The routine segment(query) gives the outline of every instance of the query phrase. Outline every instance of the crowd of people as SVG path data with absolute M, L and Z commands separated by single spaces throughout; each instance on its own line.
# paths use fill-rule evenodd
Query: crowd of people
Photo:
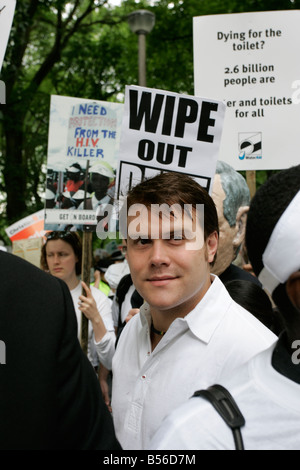
M 13 255 L 0 251 L 1 301 L 0 338 L 6 345 L 6 364 L 1 367 L 0 390 L 0 414 L 1 418 L 0 449 L 198 450 L 235 449 L 235 443 L 230 426 L 206 398 L 215 390 L 225 389 L 242 414 L 241 442 L 247 450 L 300 450 L 300 407 L 298 397 L 300 380 L 300 240 L 298 233 L 300 205 L 300 165 L 279 172 L 264 183 L 251 200 L 246 180 L 228 164 L 218 161 L 211 196 L 191 177 L 173 172 L 164 172 L 139 183 L 128 192 L 126 203 L 118 216 L 123 240 L 121 250 L 95 261 L 90 286 L 81 279 L 82 248 L 81 237 L 76 231 L 53 231 L 48 233 L 42 249 L 40 269 Z M 88 349 L 86 356 L 80 347 L 82 314 L 88 319 Z M 236 262 L 241 250 L 248 252 L 252 275 Z M 138 213 L 130 210 L 139 206 Z

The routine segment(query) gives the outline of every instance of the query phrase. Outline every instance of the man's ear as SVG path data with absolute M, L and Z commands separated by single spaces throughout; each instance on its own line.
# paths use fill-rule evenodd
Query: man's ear
M 210 263 L 212 263 L 215 257 L 217 251 L 218 245 L 218 235 L 216 231 L 211 234 L 208 237 L 206 241 L 206 246 L 208 261 Z
M 238 210 L 236 220 L 236 233 L 233 239 L 233 246 L 236 251 L 241 245 L 244 240 L 246 230 L 247 214 L 249 210 L 249 206 L 241 206 Z

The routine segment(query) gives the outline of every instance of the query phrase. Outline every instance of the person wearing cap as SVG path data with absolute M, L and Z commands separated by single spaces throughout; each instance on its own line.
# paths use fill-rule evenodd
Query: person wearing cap
M 83 200 L 78 206 L 78 211 L 83 209 L 95 211 L 97 217 L 98 223 L 104 218 L 106 221 L 106 211 L 113 202 L 114 196 L 114 181 L 115 175 L 113 169 L 107 162 L 103 161 L 104 162 L 99 162 L 89 168 L 90 177 L 89 184 L 89 189 L 90 193 L 85 206 Z M 110 232 L 116 232 L 115 225 L 110 227 Z M 80 229 L 82 228 L 79 224 L 76 229 Z
M 109 285 L 112 291 L 115 292 L 121 279 L 130 272 L 129 266 L 124 254 L 119 250 L 115 251 L 117 252 L 112 253 L 111 258 L 114 262 L 108 268 L 104 276 Z
M 109 285 L 105 278 L 105 273 L 110 265 L 114 263 L 114 261 L 110 259 L 106 258 L 98 261 L 94 268 L 94 282 L 90 284 L 93 285 L 97 288 L 101 290 L 106 296 L 110 298 L 113 294 Z
M 245 425 L 241 427 L 241 440 L 245 450 L 300 450 L 300 265 L 300 165 L 280 171 L 269 178 L 257 191 L 251 202 L 247 220 L 246 233 L 246 242 L 249 258 L 254 271 L 262 284 L 271 296 L 284 322 L 285 327 L 275 344 L 257 355 L 230 375 L 222 378 L 219 383 L 230 392 L 245 420 Z M 166 418 L 150 444 L 150 449 L 234 450 L 234 441 L 232 431 L 209 402 L 199 397 L 192 397 Z
M 83 177 L 82 169 L 80 165 L 81 164 L 75 163 L 71 165 L 66 169 L 66 174 L 67 178 L 65 190 L 70 192 L 71 196 L 79 190 L 82 186 L 84 182 Z
M 94 286 L 105 292 L 111 300 L 121 278 L 125 275 L 129 273 L 129 269 L 127 261 L 124 255 L 120 250 L 115 250 L 109 257 L 99 260 L 95 266 L 94 271 L 94 275 L 95 279 Z
M 113 194 L 109 193 L 109 188 L 112 183 L 115 176 L 112 168 L 105 162 L 100 162 L 90 167 L 89 171 L 90 177 L 90 185 L 91 199 L 88 209 L 96 210 L 100 206 L 105 206 L 111 202 L 113 198 Z M 78 208 L 83 208 L 81 204 Z

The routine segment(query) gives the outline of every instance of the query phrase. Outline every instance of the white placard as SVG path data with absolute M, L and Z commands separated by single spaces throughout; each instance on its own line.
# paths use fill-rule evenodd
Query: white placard
M 46 205 L 45 212 L 45 229 L 50 230 L 81 229 L 87 225 L 91 226 L 91 230 L 96 230 L 97 220 L 96 214 L 98 210 L 112 203 L 115 191 L 115 181 L 118 158 L 118 150 L 124 105 L 120 103 L 107 102 L 81 98 L 52 95 L 51 99 L 48 141 L 47 174 L 45 192 Z M 76 180 L 70 177 L 75 174 Z
M 203 16 L 194 18 L 194 63 L 195 95 L 212 96 L 226 101 L 227 107 L 219 158 L 230 164 L 237 170 L 252 170 L 281 169 L 299 164 L 298 148 L 300 120 L 300 63 L 298 59 L 300 52 L 300 10 L 259 12 Z
M 205 99 L 166 91 L 135 86 L 127 86 L 125 92 L 125 104 L 121 136 L 119 156 L 119 164 L 116 183 L 117 193 L 116 197 L 121 200 L 130 188 L 144 179 L 163 171 L 170 171 L 184 173 L 193 177 L 210 192 L 218 155 L 226 106 L 223 102 L 212 99 Z

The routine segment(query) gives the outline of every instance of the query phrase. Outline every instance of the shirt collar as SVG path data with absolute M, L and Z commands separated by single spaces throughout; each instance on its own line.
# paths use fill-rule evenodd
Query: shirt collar
M 232 300 L 223 284 L 217 276 L 211 274 L 212 281 L 213 281 L 205 295 L 197 305 L 185 318 L 192 333 L 205 343 L 209 343 L 213 335 L 223 318 Z
M 168 331 L 178 332 L 178 330 L 182 331 L 188 328 L 197 338 L 205 343 L 209 343 L 216 329 L 219 325 L 225 314 L 229 305 L 232 300 L 223 284 L 217 276 L 211 275 L 212 281 L 213 281 L 205 295 L 192 311 L 183 318 L 178 318 L 173 321 Z M 150 306 L 145 302 L 141 307 L 140 311 L 141 315 L 140 316 L 142 327 L 147 326 L 150 328 L 151 321 Z M 165 336 L 167 338 L 167 332 Z

